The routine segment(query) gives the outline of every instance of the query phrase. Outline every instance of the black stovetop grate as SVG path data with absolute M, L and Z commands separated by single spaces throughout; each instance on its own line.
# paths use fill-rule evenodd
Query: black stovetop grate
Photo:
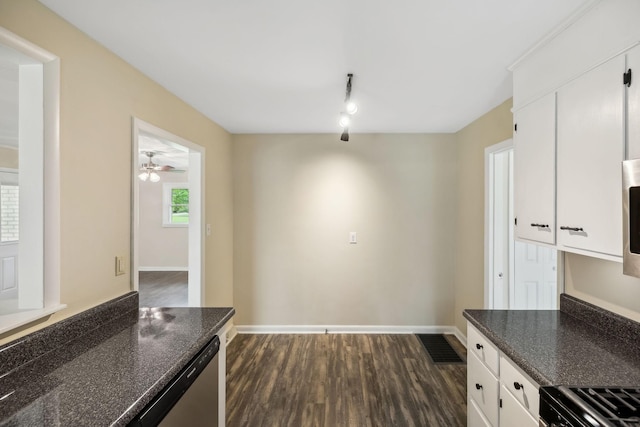
M 640 390 L 635 388 L 601 388 L 596 387 L 592 388 L 569 388 L 600 416 L 609 423 L 608 425 L 623 427 L 635 427 L 640 426 Z

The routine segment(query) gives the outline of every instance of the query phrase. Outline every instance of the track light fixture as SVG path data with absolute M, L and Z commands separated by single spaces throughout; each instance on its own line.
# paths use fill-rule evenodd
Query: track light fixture
M 349 141 L 349 133 L 348 129 L 351 123 L 351 119 L 354 114 L 358 111 L 358 107 L 356 103 L 351 100 L 352 81 L 353 75 L 352 73 L 347 74 L 346 94 L 344 104 L 344 110 L 340 114 L 339 124 L 343 128 L 343 132 L 340 139 L 343 141 Z

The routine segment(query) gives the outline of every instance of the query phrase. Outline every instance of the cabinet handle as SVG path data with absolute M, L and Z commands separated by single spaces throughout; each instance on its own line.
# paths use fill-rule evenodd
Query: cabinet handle
M 549 225 L 547 224 L 541 224 L 533 223 L 532 222 L 531 227 L 545 228 L 549 228 Z
M 475 386 L 477 390 L 479 390 L 483 388 L 483 386 L 481 384 L 477 383 L 476 382 Z
M 574 227 L 562 226 L 561 225 L 560 230 L 565 230 L 577 232 L 581 232 L 584 231 L 583 228 L 579 227 Z
M 523 389 L 524 387 L 522 383 L 514 382 L 514 388 L 517 390 Z
M 482 347 L 484 346 L 478 343 L 476 345 L 476 349 L 480 350 L 480 349 L 484 348 Z

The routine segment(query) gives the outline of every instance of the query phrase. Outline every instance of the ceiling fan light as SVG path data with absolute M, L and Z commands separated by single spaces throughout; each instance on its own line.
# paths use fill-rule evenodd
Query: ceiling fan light
M 350 115 L 351 115 L 355 114 L 358 110 L 358 106 L 355 102 L 351 101 L 348 101 L 345 105 L 346 112 Z
M 145 181 L 149 178 L 149 174 L 146 170 L 138 175 L 138 178 L 143 181 Z
M 351 119 L 350 115 L 345 113 L 341 113 L 340 116 L 339 123 L 341 127 L 345 128 L 349 126 L 351 121 Z
M 150 181 L 155 183 L 156 182 L 160 181 L 160 177 L 156 172 L 152 172 L 148 175 L 150 175 Z

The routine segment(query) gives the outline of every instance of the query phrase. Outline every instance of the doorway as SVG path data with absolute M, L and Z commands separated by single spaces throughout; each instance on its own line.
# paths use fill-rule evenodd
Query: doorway
M 488 147 L 485 152 L 485 308 L 494 309 L 557 309 L 558 292 L 557 281 L 557 250 L 551 247 L 515 240 L 515 222 L 513 188 L 514 173 L 513 166 L 513 141 L 510 139 L 501 143 Z
M 132 180 L 132 236 L 131 277 L 132 289 L 139 291 L 141 306 L 183 306 L 198 307 L 204 304 L 204 242 L 203 237 L 204 223 L 204 147 L 184 139 L 134 117 L 133 125 Z

